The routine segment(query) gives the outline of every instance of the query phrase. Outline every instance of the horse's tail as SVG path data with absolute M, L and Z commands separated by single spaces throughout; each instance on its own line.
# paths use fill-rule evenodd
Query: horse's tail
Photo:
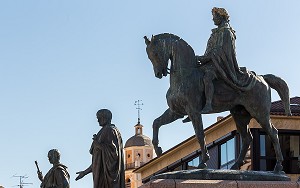
M 285 113 L 287 116 L 291 116 L 290 104 L 289 89 L 289 88 L 286 82 L 281 78 L 277 76 L 270 74 L 265 74 L 267 75 L 262 75 L 264 79 L 269 85 L 272 88 L 276 90 L 280 97 L 283 103 L 284 107 Z

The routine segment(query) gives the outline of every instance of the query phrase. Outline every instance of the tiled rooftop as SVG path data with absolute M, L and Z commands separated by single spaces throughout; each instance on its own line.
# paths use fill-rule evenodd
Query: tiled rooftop
M 300 97 L 296 97 L 298 96 L 291 98 L 290 97 L 290 101 L 291 111 L 293 116 L 300 116 Z M 271 109 L 271 114 L 274 115 L 285 115 L 284 111 L 284 107 L 282 102 L 281 100 L 279 101 L 272 102 Z

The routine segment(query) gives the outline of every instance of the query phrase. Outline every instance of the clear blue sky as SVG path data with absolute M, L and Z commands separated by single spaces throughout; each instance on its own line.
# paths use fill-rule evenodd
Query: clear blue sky
M 109 108 L 113 114 L 113 121 L 121 131 L 124 142 L 135 133 L 133 127 L 137 121 L 137 111 L 134 105 L 135 100 L 142 99 L 144 104 L 141 114 L 141 122 L 144 126 L 144 133 L 152 138 L 152 121 L 167 109 L 165 94 L 169 84 L 168 77 L 160 80 L 154 77 L 152 66 L 146 55 L 143 36 L 168 32 L 176 34 L 186 40 L 199 55 L 203 54 L 213 25 L 211 13 L 211 8 L 215 6 L 226 8 L 231 16 L 231 24 L 237 33 L 236 47 L 239 65 L 244 66 L 261 74 L 273 73 L 285 79 L 290 87 L 291 96 L 299 96 L 299 57 L 300 51 L 299 0 L 245 0 L 241 1 L 231 0 L 191 0 L 187 1 L 179 0 L 153 1 L 130 0 L 125 1 L 75 0 L 1 0 L 0 5 L 0 139 L 0 185 L 10 187 L 18 184 L 18 178 L 11 178 L 14 174 L 30 176 L 24 181 L 33 183 L 30 187 L 39 187 L 34 161 L 38 160 L 44 175 L 51 167 L 47 159 L 47 152 L 54 147 L 61 151 L 61 162 L 69 167 L 72 188 L 85 188 L 92 187 L 92 176 L 90 175 L 75 183 L 75 172 L 84 169 L 90 165 L 91 161 L 89 150 L 93 135 L 99 130 L 95 115 L 96 111 L 101 108 Z M 160 137 L 161 146 L 166 150 L 193 135 L 192 124 L 182 124 L 180 120 L 161 128 Z M 215 122 L 216 115 L 203 116 L 206 127 Z M 279 100 L 278 95 L 273 92 L 273 100 Z

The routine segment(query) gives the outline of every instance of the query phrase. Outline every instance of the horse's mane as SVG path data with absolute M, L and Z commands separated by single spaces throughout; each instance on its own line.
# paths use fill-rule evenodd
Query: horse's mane
M 168 33 L 163 33 L 161 34 L 155 35 L 154 38 L 156 40 L 165 39 L 169 39 L 167 38 L 171 39 L 176 40 L 189 48 L 193 54 L 195 54 L 193 48 L 184 40 L 180 37 L 174 34 Z

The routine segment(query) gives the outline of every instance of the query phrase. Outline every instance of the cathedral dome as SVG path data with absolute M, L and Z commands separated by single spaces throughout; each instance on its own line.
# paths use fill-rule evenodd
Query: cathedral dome
M 130 138 L 126 141 L 124 149 L 125 148 L 135 146 L 152 146 L 152 143 L 150 138 L 142 134 L 142 128 L 143 126 L 139 123 L 136 125 L 135 126 L 136 134 Z
M 152 146 L 152 143 L 150 138 L 144 135 L 135 135 L 133 136 L 127 140 L 125 144 L 125 148 L 135 146 Z

